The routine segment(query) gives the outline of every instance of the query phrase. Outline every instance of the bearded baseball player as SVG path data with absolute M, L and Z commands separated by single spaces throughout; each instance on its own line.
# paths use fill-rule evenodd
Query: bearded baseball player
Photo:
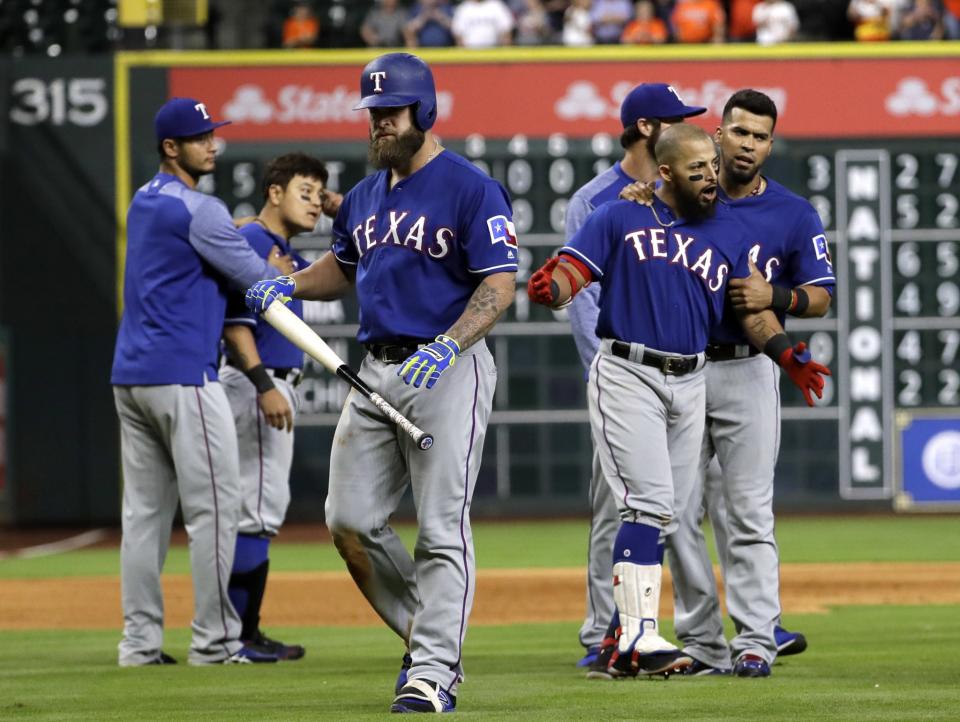
M 711 328 L 721 319 L 728 280 L 749 276 L 747 231 L 724 206 L 717 206 L 717 154 L 711 139 L 697 127 L 681 124 L 665 129 L 655 147 L 662 184 L 650 208 L 623 200 L 606 204 L 590 216 L 569 244 L 532 276 L 527 288 L 532 301 L 559 308 L 593 279 L 601 283 L 597 335 L 603 340 L 590 368 L 588 400 L 594 441 L 621 517 L 613 554 L 613 594 L 621 624 L 620 635 L 604 669 L 591 668 L 590 676 L 611 678 L 683 672 L 694 660 L 659 634 L 658 617 L 661 576 L 660 543 L 674 530 L 694 487 L 703 437 L 705 414 L 705 352 Z M 805 392 L 821 393 L 826 368 L 802 356 L 803 348 L 793 346 L 771 310 L 740 313 L 740 324 L 752 343 L 764 348 Z
M 623 100 L 620 112 L 623 129 L 620 142 L 625 151 L 622 159 L 577 190 L 571 198 L 566 211 L 566 240 L 571 241 L 587 218 L 598 206 L 617 199 L 623 189 L 636 181 L 652 183 L 659 175 L 653 150 L 662 130 L 689 117 L 704 113 L 706 108 L 686 105 L 671 86 L 660 83 L 644 83 L 631 90 Z M 613 543 L 620 525 L 620 518 L 608 483 L 603 477 L 598 451 L 595 447 L 589 489 L 591 524 L 588 549 L 588 566 L 585 619 L 579 633 L 579 640 L 586 652 L 577 666 L 586 667 L 596 660 L 603 638 L 613 638 L 615 629 L 619 626 L 610 584 Z M 568 311 L 575 343 L 586 372 L 596 354 L 601 340 L 596 336 L 599 284 L 590 284 L 574 297 Z
M 296 391 L 301 375 L 304 354 L 271 326 L 245 309 L 242 295 L 231 296 L 223 335 L 227 350 L 227 364 L 221 371 L 221 380 L 232 409 L 239 443 L 240 479 L 243 496 L 236 549 L 228 593 L 242 623 L 241 638 L 247 646 L 289 660 L 302 658 L 306 652 L 301 645 L 288 645 L 266 636 L 259 627 L 260 611 L 268 576 L 270 543 L 280 530 L 290 501 L 289 474 L 292 462 L 294 438 L 293 429 L 299 398 Z M 301 153 L 292 153 L 273 159 L 266 167 L 263 182 L 264 205 L 256 219 L 239 230 L 258 254 L 265 258 L 272 252 L 290 256 L 298 270 L 310 264 L 292 250 L 290 240 L 293 235 L 314 230 L 323 205 L 327 171 L 322 161 Z M 303 316 L 303 301 L 294 300 L 288 305 L 299 318 Z
M 806 639 L 779 626 L 779 557 L 774 533 L 773 484 L 780 434 L 779 368 L 750 342 L 737 323 L 739 313 L 771 309 L 782 323 L 786 314 L 810 318 L 827 313 L 835 281 L 822 223 L 810 203 L 759 172 L 772 149 L 777 110 L 772 100 L 764 94 L 750 89 L 736 92 L 727 102 L 716 137 L 721 153 L 719 181 L 721 199 L 748 229 L 751 275 L 729 282 L 729 302 L 720 325 L 713 329 L 706 353 L 706 429 L 701 467 L 693 499 L 667 543 L 675 596 L 675 629 L 698 674 L 721 674 L 731 670 L 740 677 L 767 677 L 776 655 L 804 651 Z M 701 528 L 704 507 L 711 519 L 725 583 L 727 607 L 737 631 L 729 646 L 725 640 L 716 584 Z M 719 475 L 706 474 L 712 458 L 719 461 Z
M 117 338 L 111 378 L 120 425 L 124 484 L 122 510 L 121 577 L 124 631 L 119 647 L 120 666 L 172 663 L 174 659 L 162 651 L 163 603 L 160 578 L 179 501 L 188 535 L 195 601 L 189 664 L 276 662 L 278 657 L 242 645 L 240 620 L 226 593 L 233 558 L 240 504 L 237 438 L 230 407 L 218 378 L 217 355 L 225 313 L 227 284 L 242 288 L 264 274 L 276 272 L 237 232 L 223 202 L 195 190 L 199 178 L 215 169 L 214 129 L 227 123 L 213 121 L 204 104 L 194 99 L 173 98 L 161 107 L 154 120 L 161 170 L 137 191 L 128 210 L 123 312 Z M 272 254 L 270 262 L 283 273 L 291 268 L 289 258 Z
M 437 112 L 435 86 L 429 66 L 413 55 L 393 52 L 374 59 L 361 73 L 359 109 L 369 110 L 369 161 L 380 170 L 359 183 L 344 198 L 334 224 L 333 251 L 293 276 L 256 283 L 247 293 L 248 306 L 260 312 L 278 298 L 333 299 L 355 284 L 360 308 L 359 340 L 368 350 L 358 375 L 407 417 L 434 435 L 434 446 L 422 452 L 358 392 L 350 392 L 333 440 L 326 522 L 356 584 L 385 622 L 405 641 L 409 651 L 396 686 L 392 712 L 453 712 L 459 683 L 463 680 L 462 646 L 475 588 L 475 564 L 469 513 L 496 381 L 496 369 L 484 338 L 513 300 L 518 250 L 507 191 L 460 156 L 444 149 L 431 131 Z M 419 528 L 413 558 L 388 523 L 409 483 L 412 487 Z

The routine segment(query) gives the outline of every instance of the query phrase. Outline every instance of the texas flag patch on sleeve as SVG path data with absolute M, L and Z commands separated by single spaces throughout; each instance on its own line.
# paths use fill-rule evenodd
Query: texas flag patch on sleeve
M 497 215 L 487 219 L 488 228 L 492 244 L 503 242 L 508 246 L 514 248 L 518 247 L 516 232 L 513 222 L 503 215 Z

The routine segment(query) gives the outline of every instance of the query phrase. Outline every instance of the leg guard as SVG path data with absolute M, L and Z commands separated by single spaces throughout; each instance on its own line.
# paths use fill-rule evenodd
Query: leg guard
M 681 671 L 692 664 L 693 659 L 685 655 L 672 644 L 660 636 L 658 626 L 658 616 L 662 571 L 661 564 L 641 565 L 618 561 L 614 566 L 614 596 L 619 612 L 622 630 L 609 670 L 612 676 L 634 676 L 638 674 L 668 674 Z
M 239 573 L 233 573 L 230 578 L 228 590 L 231 601 L 233 602 L 242 623 L 241 640 L 251 640 L 255 638 L 259 629 L 260 611 L 267 581 L 269 565 L 268 559 L 250 571 Z

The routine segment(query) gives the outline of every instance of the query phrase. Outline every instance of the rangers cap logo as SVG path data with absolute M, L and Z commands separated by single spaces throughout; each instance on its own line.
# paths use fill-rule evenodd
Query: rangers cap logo
M 374 87 L 373 92 L 378 93 L 382 93 L 381 81 L 387 77 L 387 71 L 376 71 L 370 73 L 370 77 L 374 83 Z

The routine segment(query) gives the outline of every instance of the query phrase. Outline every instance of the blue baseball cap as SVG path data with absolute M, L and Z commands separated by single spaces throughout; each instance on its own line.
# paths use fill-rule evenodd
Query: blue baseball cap
M 621 121 L 624 128 L 632 126 L 641 118 L 654 119 L 688 117 L 699 115 L 706 112 L 706 107 L 687 106 L 673 87 L 664 83 L 643 83 L 631 90 L 624 99 L 621 105 Z
M 217 128 L 231 123 L 231 121 L 214 122 L 205 104 L 192 98 L 186 98 L 174 97 L 167 101 L 158 111 L 155 117 L 154 123 L 157 140 L 161 141 L 166 138 L 181 138 L 201 135 Z

